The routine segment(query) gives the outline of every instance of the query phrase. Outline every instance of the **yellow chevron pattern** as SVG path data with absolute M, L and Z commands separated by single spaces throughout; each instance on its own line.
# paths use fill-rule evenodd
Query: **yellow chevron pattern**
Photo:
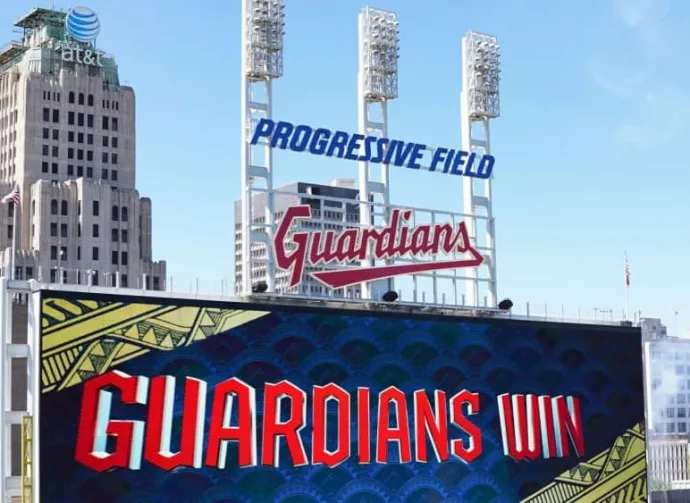
M 169 305 L 149 303 L 96 301 L 88 299 L 80 300 L 69 300 L 61 298 L 51 298 L 49 293 L 42 298 L 41 371 L 42 388 L 44 393 L 67 388 L 97 375 L 102 374 L 124 362 L 153 351 L 171 351 L 237 327 L 269 314 L 268 312 L 204 307 Z
M 611 448 L 561 474 L 552 483 L 525 499 L 520 503 L 569 503 L 573 502 L 588 503 L 642 503 L 647 501 L 647 490 L 644 423 L 639 423 L 618 437 Z

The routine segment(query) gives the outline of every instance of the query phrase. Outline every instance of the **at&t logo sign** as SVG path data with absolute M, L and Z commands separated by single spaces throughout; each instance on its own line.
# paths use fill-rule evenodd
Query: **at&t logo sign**
M 59 43 L 58 49 L 61 53 L 63 62 L 74 63 L 102 67 L 101 57 L 103 53 L 97 50 L 92 45 L 100 31 L 100 22 L 95 12 L 87 7 L 78 6 L 69 9 L 65 19 L 65 28 L 67 35 L 66 40 Z
M 75 40 L 81 42 L 93 42 L 97 37 L 100 31 L 100 22 L 95 12 L 89 8 L 80 6 L 69 9 L 66 17 L 65 24 L 66 30 L 70 37 Z

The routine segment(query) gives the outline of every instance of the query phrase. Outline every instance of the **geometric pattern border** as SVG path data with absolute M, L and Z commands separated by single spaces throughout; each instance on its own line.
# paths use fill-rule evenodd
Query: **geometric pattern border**
M 553 482 L 520 503 L 552 503 L 591 502 L 622 503 L 647 501 L 647 485 L 644 423 L 640 422 L 617 438 L 613 446 L 587 461 L 580 463 L 573 468 L 559 475 Z
M 72 300 L 50 297 L 46 295 L 42 300 L 41 329 L 41 376 L 43 393 L 64 389 L 106 372 L 124 362 L 154 351 L 172 351 L 226 331 L 267 315 L 270 312 L 146 303 L 102 302 L 90 300 Z

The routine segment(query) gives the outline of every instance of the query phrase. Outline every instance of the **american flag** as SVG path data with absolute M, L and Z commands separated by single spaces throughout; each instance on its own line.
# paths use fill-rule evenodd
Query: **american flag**
M 624 267 L 625 283 L 626 287 L 630 287 L 630 270 L 627 258 L 627 254 L 625 254 L 624 257 Z
M 1 199 L 2 204 L 7 204 L 11 202 L 12 202 L 16 205 L 19 205 L 20 200 L 20 196 L 19 187 L 15 186 L 13 190 Z

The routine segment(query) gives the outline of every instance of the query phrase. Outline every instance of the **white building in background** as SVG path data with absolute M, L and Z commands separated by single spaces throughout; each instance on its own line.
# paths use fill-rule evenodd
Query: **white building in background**
M 654 318 L 641 318 L 639 322 L 642 332 L 643 339 L 647 341 L 666 339 L 668 336 L 667 331 L 667 327 L 662 323 L 660 319 Z
M 36 8 L 15 23 L 23 32 L 22 41 L 10 43 L 0 50 L 0 193 L 7 194 L 17 183 L 21 191 L 21 205 L 15 230 L 13 204 L 0 207 L 0 263 L 2 275 L 10 275 L 12 235 L 16 232 L 17 248 L 14 276 L 18 279 L 38 279 L 45 281 L 165 290 L 166 262 L 153 260 L 151 199 L 140 197 L 135 185 L 135 96 L 131 87 L 120 85 L 117 66 L 113 57 L 99 51 L 89 44 L 72 40 L 65 32 L 65 12 Z
M 667 487 L 671 487 L 680 483 L 687 483 L 690 478 L 689 465 L 688 459 L 690 455 L 690 451 L 687 439 L 669 438 L 665 439 L 655 439 L 647 442 L 648 482 L 658 484 L 660 483 Z
M 690 429 L 690 341 L 676 338 L 667 338 L 662 340 L 644 342 L 645 380 L 645 387 L 647 402 L 647 426 L 651 437 L 660 436 L 679 435 L 687 439 Z

